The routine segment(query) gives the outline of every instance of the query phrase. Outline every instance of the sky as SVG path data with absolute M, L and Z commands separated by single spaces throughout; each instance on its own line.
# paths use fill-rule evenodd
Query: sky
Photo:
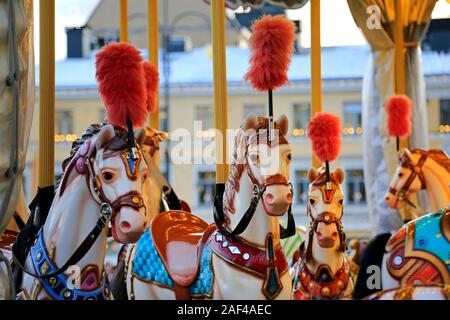
M 322 46 L 362 45 L 366 43 L 363 36 L 360 31 L 356 26 L 349 10 L 346 0 L 322 0 L 321 13 L 321 36 Z M 65 27 L 81 26 L 85 24 L 91 13 L 101 0 L 56 0 L 56 60 L 65 60 L 67 53 Z M 297 20 L 302 20 L 303 26 L 309 26 L 310 22 L 310 7 L 309 3 L 302 8 L 288 11 L 288 17 Z M 439 0 L 433 12 L 433 18 L 437 18 L 450 17 L 450 0 Z M 39 61 L 39 7 L 37 2 L 34 9 L 35 13 L 35 39 L 36 61 Z M 310 37 L 309 28 L 307 27 L 302 34 L 302 44 L 305 48 L 310 46 Z M 118 0 L 106 0 L 109 1 L 120 1 Z

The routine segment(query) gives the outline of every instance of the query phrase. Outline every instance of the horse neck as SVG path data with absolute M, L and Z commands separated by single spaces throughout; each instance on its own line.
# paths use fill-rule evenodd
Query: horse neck
M 422 169 L 426 185 L 426 190 L 429 198 L 431 202 L 432 210 L 435 211 L 448 207 L 450 203 L 450 190 L 449 185 L 450 177 L 450 173 L 436 162 L 432 158 L 428 157 Z
M 100 210 L 99 206 L 92 197 L 86 183 L 84 176 L 77 175 L 73 180 L 66 188 L 62 196 L 58 193 L 51 207 L 47 221 L 44 226 L 44 239 L 45 245 L 52 259 L 59 268 L 68 260 L 95 225 L 100 215 Z M 95 243 L 81 260 L 77 264 L 81 270 L 85 267 L 90 265 L 97 266 L 100 272 L 102 272 L 107 242 L 107 227 L 101 233 Z
M 278 245 L 280 240 L 279 225 L 279 218 L 270 216 L 266 213 L 262 203 L 262 198 L 259 202 L 252 219 L 245 231 L 239 236 L 243 239 L 260 247 L 264 248 L 266 245 L 266 238 L 269 233 L 273 233 L 273 241 L 274 245 Z M 253 188 L 254 186 L 246 172 L 241 175 L 239 191 L 235 198 L 235 204 L 236 212 L 230 217 L 231 221 L 231 228 L 234 229 L 242 218 L 249 207 L 253 193 Z
M 319 266 L 323 265 L 327 265 L 330 269 L 334 275 L 342 266 L 345 258 L 345 254 L 336 248 L 323 248 L 319 246 L 316 233 L 314 233 L 312 247 L 312 253 L 313 257 L 310 261 L 306 261 L 309 269 L 314 273 L 316 272 Z M 309 241 L 308 236 L 305 241 L 305 248 L 307 248 Z M 310 228 L 308 227 L 306 235 L 310 233 Z

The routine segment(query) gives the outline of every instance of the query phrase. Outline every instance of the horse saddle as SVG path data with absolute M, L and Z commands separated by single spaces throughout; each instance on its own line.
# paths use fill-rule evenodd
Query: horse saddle
M 215 225 L 209 225 L 204 221 L 198 217 L 183 211 L 168 211 L 157 216 L 152 220 L 150 230 L 154 245 L 170 277 L 174 283 L 174 289 L 177 299 L 190 299 L 189 288 L 196 280 L 200 270 L 203 249 L 212 231 L 216 229 Z

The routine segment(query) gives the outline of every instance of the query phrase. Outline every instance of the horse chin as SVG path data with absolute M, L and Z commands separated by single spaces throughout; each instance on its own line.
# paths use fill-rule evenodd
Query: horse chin
M 129 208 L 122 208 L 115 218 L 112 224 L 112 235 L 115 241 L 126 244 L 131 243 L 137 242 L 141 236 L 144 232 L 146 227 L 146 219 L 141 213 L 136 211 Z

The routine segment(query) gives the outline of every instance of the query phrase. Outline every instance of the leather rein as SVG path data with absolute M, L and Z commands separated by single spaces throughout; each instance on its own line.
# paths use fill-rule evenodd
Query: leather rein
M 42 275 L 38 275 L 26 269 L 13 255 L 14 263 L 24 272 L 36 278 L 46 278 L 53 277 L 61 273 L 66 271 L 68 267 L 77 263 L 82 259 L 94 244 L 104 228 L 111 221 L 113 221 L 116 215 L 122 207 L 129 207 L 137 211 L 144 207 L 145 209 L 144 201 L 142 195 L 136 191 L 132 191 L 119 197 L 115 201 L 110 201 L 106 196 L 103 190 L 99 177 L 95 174 L 94 167 L 94 161 L 96 153 L 96 147 L 90 147 L 91 141 L 88 141 L 79 149 L 69 164 L 65 174 L 61 183 L 60 194 L 63 193 L 67 178 L 71 170 L 75 168 L 78 173 L 85 175 L 88 188 L 92 197 L 100 207 L 100 216 L 93 228 L 64 265 L 56 271 L 50 274 Z M 130 178 L 136 179 L 139 170 L 131 170 L 127 161 L 123 161 L 127 169 L 127 173 Z M 140 159 L 138 153 L 134 152 L 133 159 L 138 164 Z M 122 155 L 122 160 L 130 157 Z
M 293 196 L 293 189 L 292 184 L 288 182 L 286 178 L 280 174 L 273 175 L 267 178 L 261 183 L 254 175 L 249 164 L 248 158 L 248 154 L 246 154 L 245 159 L 246 159 L 245 168 L 248 175 L 254 186 L 253 190 L 253 194 L 248 208 L 236 227 L 233 231 L 228 231 L 228 226 L 225 220 L 225 215 L 223 209 L 223 196 L 225 189 L 225 184 L 216 184 L 216 195 L 214 199 L 214 220 L 219 230 L 223 235 L 233 237 L 242 234 L 248 226 L 255 212 L 259 202 L 268 186 L 273 185 L 282 185 L 289 186 Z M 293 236 L 296 232 L 295 227 L 295 221 L 292 212 L 292 202 L 288 209 L 288 221 L 286 229 L 280 225 L 280 238 L 283 239 Z
M 426 185 L 425 178 L 423 174 L 422 168 L 427 159 L 427 154 L 422 154 L 416 166 L 408 156 L 404 155 L 400 158 L 400 165 L 404 168 L 410 169 L 411 173 L 407 180 L 398 191 L 397 188 L 389 187 L 389 193 L 397 197 L 400 201 L 405 202 L 415 208 L 415 204 L 410 201 L 407 196 L 408 191 L 415 178 L 418 177 L 421 183 L 421 189 L 425 189 Z

